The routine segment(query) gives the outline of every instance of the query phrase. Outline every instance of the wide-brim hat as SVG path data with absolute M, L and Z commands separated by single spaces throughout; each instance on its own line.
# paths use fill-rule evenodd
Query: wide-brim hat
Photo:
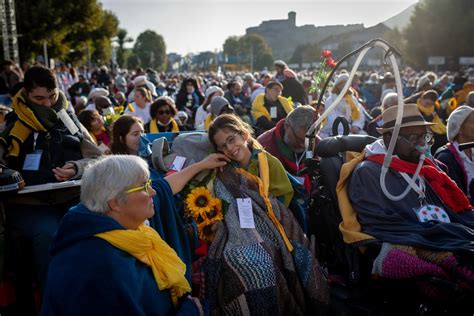
M 400 128 L 406 127 L 419 126 L 432 126 L 436 123 L 426 122 L 424 119 L 416 104 L 405 104 L 403 110 L 403 115 L 401 124 Z M 382 112 L 383 125 L 376 130 L 381 134 L 392 131 L 395 126 L 396 117 L 397 117 L 398 106 L 394 106 L 389 108 Z

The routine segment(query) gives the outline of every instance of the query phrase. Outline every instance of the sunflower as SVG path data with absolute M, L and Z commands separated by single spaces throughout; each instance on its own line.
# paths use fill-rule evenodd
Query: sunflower
M 186 199 L 186 205 L 192 216 L 196 217 L 203 213 L 211 211 L 213 209 L 215 202 L 210 193 L 206 188 L 202 187 L 197 187 L 190 192 Z

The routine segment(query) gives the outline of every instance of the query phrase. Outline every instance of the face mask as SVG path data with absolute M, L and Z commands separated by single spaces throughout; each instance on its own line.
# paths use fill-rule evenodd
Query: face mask
M 151 148 L 151 142 L 147 139 L 145 135 L 141 135 L 140 137 L 140 141 L 139 145 L 138 154 L 139 157 L 147 159 L 151 154 L 152 153 Z
M 102 110 L 103 115 L 106 116 L 115 114 L 114 108 L 111 106 L 109 107 L 108 107 Z

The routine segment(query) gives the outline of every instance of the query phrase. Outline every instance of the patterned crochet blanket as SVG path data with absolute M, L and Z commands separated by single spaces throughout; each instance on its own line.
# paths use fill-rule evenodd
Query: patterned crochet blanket
M 320 306 L 328 305 L 329 297 L 327 282 L 318 263 L 311 250 L 311 246 L 291 212 L 275 198 L 270 197 L 274 212 L 284 228 L 286 233 L 294 248 L 292 252 L 288 251 L 279 232 L 266 213 L 265 204 L 258 192 L 257 184 L 234 171 L 232 167 L 226 167 L 224 172 L 220 173 L 214 184 L 214 195 L 230 203 L 223 222 L 219 222 L 215 238 L 211 245 L 204 269 L 206 277 L 206 292 L 213 313 L 229 315 L 295 315 L 314 314 Z M 241 229 L 235 198 L 251 198 L 256 229 Z
M 469 293 L 474 293 L 474 271 L 473 266 L 459 260 L 453 253 L 449 252 L 435 251 L 425 250 L 409 246 L 395 245 L 387 243 L 383 243 L 381 250 L 374 262 L 372 272 L 374 275 L 383 277 L 388 279 L 403 280 L 414 279 L 419 281 L 418 284 L 423 293 L 429 297 L 436 299 L 440 299 L 445 298 L 447 289 L 441 285 L 437 286 L 432 283 L 428 284 L 425 277 L 435 277 L 441 280 L 447 281 L 462 292 Z

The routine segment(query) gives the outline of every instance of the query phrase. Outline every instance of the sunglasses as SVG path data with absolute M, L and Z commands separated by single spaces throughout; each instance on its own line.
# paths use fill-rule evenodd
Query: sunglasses
M 150 178 L 145 184 L 145 185 L 139 187 L 133 188 L 129 190 L 126 191 L 127 194 L 141 191 L 145 191 L 149 196 L 151 191 L 152 185 L 151 187 L 152 182 Z
M 167 114 L 165 115 L 170 115 L 172 112 L 169 110 L 160 110 L 157 112 L 159 115 L 163 115 Z

